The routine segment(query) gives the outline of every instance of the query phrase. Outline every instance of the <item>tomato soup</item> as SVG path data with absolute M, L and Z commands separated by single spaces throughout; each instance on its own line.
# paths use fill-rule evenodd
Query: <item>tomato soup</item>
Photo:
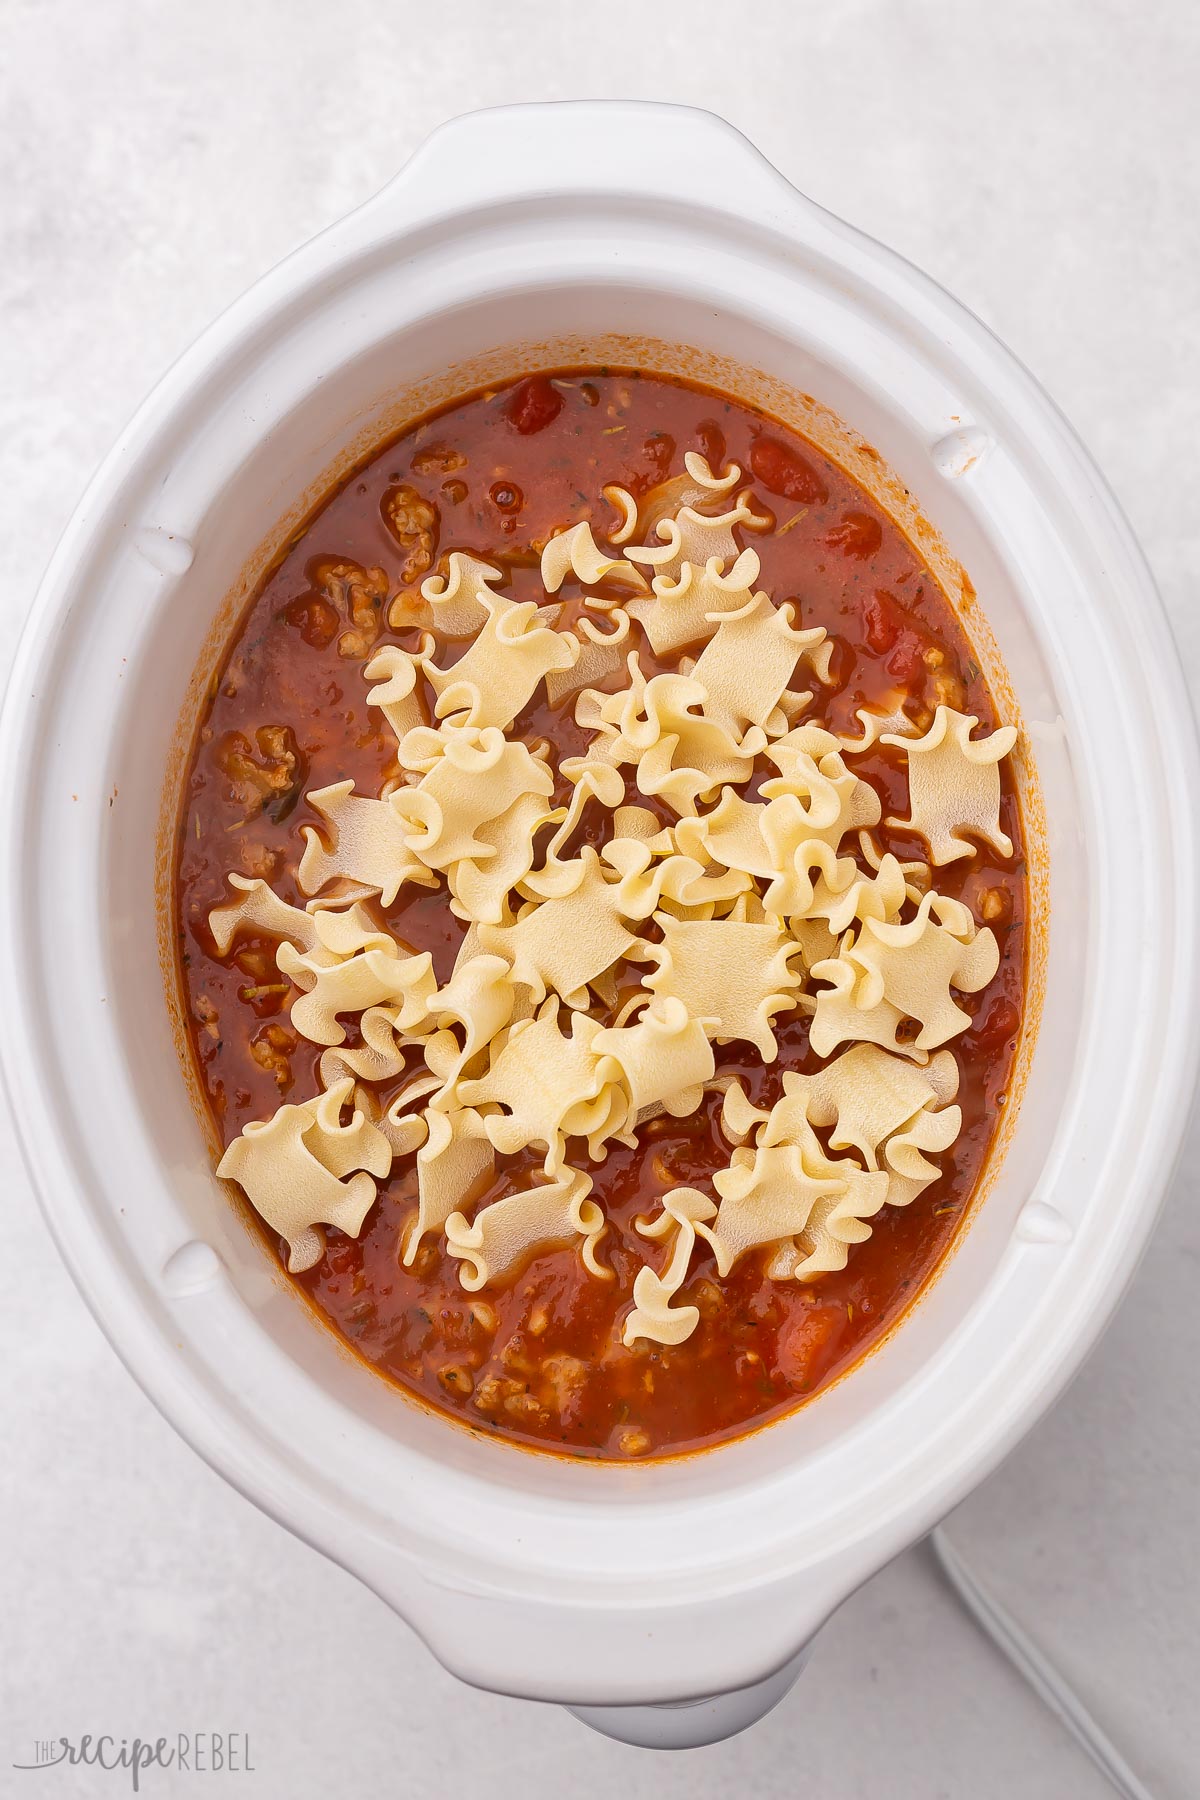
M 606 1047 L 581 1105 L 615 1122 L 596 1156 L 579 1133 L 563 1135 L 561 1158 L 591 1183 L 576 1237 L 538 1244 L 501 1275 L 468 1287 L 450 1227 L 428 1229 L 407 1261 L 423 1172 L 415 1150 L 369 1176 L 376 1193 L 355 1236 L 327 1220 L 314 1261 L 289 1277 L 328 1324 L 379 1374 L 479 1431 L 570 1456 L 627 1460 L 708 1447 L 799 1407 L 876 1345 L 928 1281 L 963 1224 L 1007 1095 L 1023 1010 L 1026 898 L 1021 822 L 1011 777 L 1001 763 L 994 828 L 936 861 L 918 822 L 915 742 L 966 717 L 979 744 L 1003 725 L 956 612 L 910 540 L 844 470 L 783 424 L 718 392 L 629 368 L 551 371 L 459 400 L 385 444 L 325 498 L 268 572 L 231 641 L 198 729 L 178 829 L 175 896 L 181 981 L 198 1079 L 221 1143 L 321 1095 L 329 1043 L 308 1038 L 291 1017 L 304 986 L 280 967 L 272 933 L 244 927 L 221 952 L 209 916 L 229 902 L 228 875 L 268 886 L 286 907 L 310 907 L 298 877 L 307 841 L 329 843 L 329 816 L 308 797 L 351 779 L 362 796 L 405 796 L 431 777 L 404 759 L 364 671 L 388 646 L 451 671 L 472 639 L 440 637 L 420 592 L 457 550 L 492 568 L 505 603 L 536 602 L 540 624 L 578 651 L 582 620 L 637 614 L 622 645 L 647 683 L 700 668 L 706 637 L 658 650 L 643 625 L 672 583 L 642 561 L 642 613 L 612 570 L 547 591 L 545 546 L 581 523 L 614 562 L 636 540 L 670 549 L 658 520 L 684 494 L 688 452 L 714 472 L 739 470 L 725 497 L 692 502 L 702 521 L 745 491 L 753 520 L 727 528 L 759 561 L 751 584 L 800 629 L 824 628 L 824 646 L 762 723 L 729 728 L 746 773 L 728 807 L 758 808 L 809 758 L 838 792 L 849 783 L 873 822 L 829 843 L 830 892 L 882 881 L 881 858 L 909 884 L 892 915 L 861 913 L 844 927 L 832 901 L 816 958 L 794 913 L 763 911 L 773 872 L 749 869 L 738 902 L 693 900 L 731 872 L 714 856 L 691 855 L 676 898 L 640 921 L 621 913 L 622 960 L 583 995 L 560 995 L 558 1017 L 586 1016 Z M 730 1236 L 756 1206 L 770 1157 L 796 1156 L 834 1191 L 845 1148 L 814 1101 L 809 1152 L 782 1140 L 785 1078 L 815 1078 L 830 1059 L 812 1044 L 837 958 L 861 977 L 864 1018 L 908 936 L 945 946 L 949 919 L 964 946 L 995 940 L 953 1002 L 965 1017 L 933 1053 L 953 1057 L 960 1128 L 932 1156 L 934 1173 L 875 1200 L 904 1158 L 869 1143 L 848 1174 L 878 1182 L 845 1243 L 844 1266 L 782 1273 L 778 1243 Z M 622 1049 L 649 969 L 666 967 L 664 941 L 706 917 L 774 931 L 790 974 L 758 1042 L 714 1031 L 700 1080 L 642 1105 Z M 632 725 L 613 724 L 630 677 L 628 655 L 591 683 L 592 701 L 546 678 L 503 733 L 537 747 L 553 783 L 531 841 L 538 858 L 575 790 L 564 764 L 589 758 L 621 771 L 643 832 L 665 833 L 658 862 L 703 839 L 720 783 L 680 800 L 634 760 Z M 438 868 L 422 866 L 384 905 L 377 883 L 342 887 L 407 958 L 429 953 L 426 987 L 445 990 L 472 944 L 508 943 L 540 899 L 519 877 L 498 922 L 477 924 L 454 909 Z M 491 1206 L 554 1175 L 543 1138 L 511 1149 L 498 1103 L 478 1102 L 472 1123 L 485 1160 L 463 1194 L 459 1243 Z M 563 857 L 591 852 L 605 899 L 618 886 L 616 865 L 601 862 L 615 814 L 596 799 L 583 807 Z M 458 1026 L 429 1023 L 401 1043 L 404 1071 L 376 1081 L 370 1101 L 382 1118 L 437 1030 L 445 1058 L 462 1042 Z M 547 1005 L 517 988 L 517 1011 L 456 1075 L 465 1094 L 484 1092 L 490 1055 Z M 654 1275 L 659 1336 L 629 1333 L 636 1279 Z M 916 1021 L 896 1002 L 895 1038 L 879 1054 L 917 1071 Z M 862 711 L 891 718 L 892 728 L 843 756 L 827 744 L 862 745 Z M 364 1015 L 339 1013 L 344 1055 L 365 1044 Z M 783 1233 L 799 1269 L 815 1239 Z M 700 1225 L 663 1209 L 684 1192 Z M 288 1261 L 279 1233 L 262 1223 L 268 1253 Z M 782 820 L 811 816 L 811 785 Z M 423 731 L 448 735 L 432 704 Z

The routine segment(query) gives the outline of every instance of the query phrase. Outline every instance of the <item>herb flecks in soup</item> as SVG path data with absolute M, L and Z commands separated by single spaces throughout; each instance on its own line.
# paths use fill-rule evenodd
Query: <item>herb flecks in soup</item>
M 707 1444 L 794 1406 L 847 1366 L 896 1319 L 943 1253 L 981 1171 L 1020 1025 L 1024 899 L 1018 813 L 1004 761 L 1012 747 L 946 597 L 889 518 L 810 444 L 729 400 L 659 378 L 585 371 L 468 399 L 391 444 L 326 503 L 264 585 L 232 650 L 200 734 L 178 859 L 185 968 L 199 1067 L 226 1149 L 218 1172 L 239 1183 L 312 1300 L 372 1364 L 477 1426 L 579 1454 L 630 1457 Z

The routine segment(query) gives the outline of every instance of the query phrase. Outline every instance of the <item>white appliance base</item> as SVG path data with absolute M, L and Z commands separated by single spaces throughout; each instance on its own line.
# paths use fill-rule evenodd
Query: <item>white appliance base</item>
M 602 1735 L 638 1747 L 666 1750 L 702 1747 L 732 1737 L 758 1722 L 786 1696 L 803 1670 L 813 1644 L 808 1643 L 778 1671 L 758 1683 L 726 1693 L 667 1705 L 623 1706 L 574 1706 L 566 1708 L 572 1715 Z

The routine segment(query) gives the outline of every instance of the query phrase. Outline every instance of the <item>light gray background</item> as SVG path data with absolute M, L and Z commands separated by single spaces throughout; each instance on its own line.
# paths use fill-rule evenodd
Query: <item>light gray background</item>
M 1160 578 L 1195 688 L 1200 679 L 1196 465 L 1200 319 L 1200 12 L 1190 0 L 760 0 L 756 6 L 628 4 L 255 0 L 0 0 L 0 506 L 0 606 L 13 632 L 86 478 L 144 392 L 205 323 L 268 265 L 382 184 L 434 124 L 460 110 L 510 99 L 618 95 L 686 100 L 724 112 L 804 190 L 927 268 L 986 319 L 1043 380 L 1101 460 Z M 559 1712 L 461 1688 L 370 1594 L 252 1510 L 176 1440 L 119 1366 L 58 1264 L 4 1127 L 0 1150 L 5 1213 L 0 1270 L 3 1435 L 0 1441 L 0 1794 L 97 1795 L 127 1791 L 118 1775 L 10 1772 L 40 1735 L 248 1730 L 258 1772 L 237 1789 L 281 1800 L 350 1795 L 628 1796 L 819 1795 L 825 1800 L 1100 1800 L 1106 1785 L 939 1589 L 920 1553 L 903 1557 L 842 1609 L 795 1693 L 749 1738 L 676 1757 L 609 1746 Z M 951 1522 L 954 1541 L 1077 1683 L 1158 1794 L 1177 1800 L 1200 1793 L 1200 1644 L 1197 1135 L 1196 1129 L 1154 1246 L 1104 1343 L 1056 1411 Z M 217 1791 L 194 1778 L 153 1776 L 151 1794 Z

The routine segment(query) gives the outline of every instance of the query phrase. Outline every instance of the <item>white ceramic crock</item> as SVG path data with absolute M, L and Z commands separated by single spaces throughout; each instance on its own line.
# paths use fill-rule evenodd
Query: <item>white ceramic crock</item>
M 95 478 L 53 559 L 20 649 L 2 720 L 4 1070 L 22 1141 L 52 1229 L 83 1293 L 136 1378 L 197 1450 L 260 1506 L 370 1584 L 464 1680 L 507 1693 L 568 1703 L 633 1741 L 700 1743 L 749 1721 L 787 1689 L 810 1638 L 849 1592 L 964 1497 L 1058 1394 L 1115 1306 L 1150 1230 L 1186 1116 L 1196 1057 L 1196 756 L 1183 685 L 1149 573 L 1104 483 L 1043 393 L 981 325 L 922 275 L 796 193 L 731 129 L 710 116 L 664 107 L 586 103 L 475 114 L 441 129 L 377 198 L 290 258 L 221 318 L 154 392 Z M 178 772 L 177 719 L 193 717 L 215 642 L 252 574 L 334 469 L 435 396 L 553 357 L 611 354 L 615 336 L 635 340 L 650 364 L 711 373 L 784 409 L 824 404 L 872 444 L 974 579 L 1041 775 L 1052 910 L 1040 1037 L 997 1178 L 941 1278 L 877 1355 L 797 1416 L 716 1453 L 655 1467 L 576 1466 L 478 1439 L 397 1397 L 313 1323 L 219 1187 L 177 1063 L 156 950 L 162 919 L 160 796 Z

